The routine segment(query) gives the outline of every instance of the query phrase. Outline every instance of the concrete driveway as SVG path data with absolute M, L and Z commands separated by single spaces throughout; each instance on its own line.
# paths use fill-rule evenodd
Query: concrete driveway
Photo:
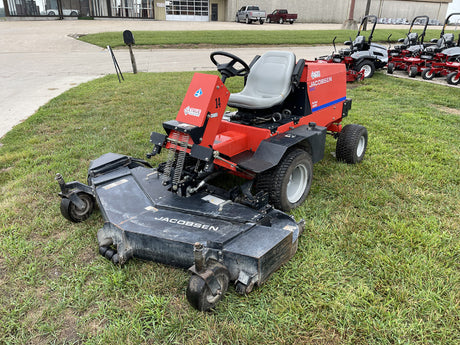
M 208 23 L 128 20 L 93 20 L 11 21 L 0 21 L 0 102 L 2 109 L 0 113 L 0 139 L 14 126 L 29 117 L 41 106 L 61 93 L 81 83 L 115 72 L 111 57 L 107 50 L 75 40 L 72 35 L 112 31 L 119 31 L 121 37 L 123 30 L 150 30 L 154 31 L 179 30 L 286 30 L 339 29 L 340 24 L 305 24 L 297 23 L 293 25 L 247 25 L 235 23 L 207 22 Z M 215 48 L 189 50 L 177 49 L 144 49 L 134 50 L 139 72 L 190 71 L 212 70 L 216 67 L 210 62 L 209 55 Z M 256 55 L 272 49 L 280 49 L 292 51 L 300 58 L 311 59 L 321 55 L 329 54 L 332 50 L 331 46 L 314 47 L 238 48 L 218 48 L 231 52 L 249 62 Z M 115 50 L 115 55 L 123 73 L 133 72 L 128 50 Z

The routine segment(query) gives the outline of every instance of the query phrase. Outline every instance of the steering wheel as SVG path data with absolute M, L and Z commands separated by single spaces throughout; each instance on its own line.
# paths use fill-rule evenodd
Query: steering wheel
M 232 54 L 222 51 L 217 51 L 210 54 L 210 58 L 212 62 L 216 65 L 218 71 L 221 73 L 223 83 L 228 78 L 235 76 L 240 76 L 244 77 L 248 75 L 250 68 L 242 59 Z M 217 56 L 223 56 L 232 60 L 226 63 L 219 64 L 215 58 Z M 237 63 L 241 64 L 244 67 L 240 69 L 237 69 L 233 66 Z

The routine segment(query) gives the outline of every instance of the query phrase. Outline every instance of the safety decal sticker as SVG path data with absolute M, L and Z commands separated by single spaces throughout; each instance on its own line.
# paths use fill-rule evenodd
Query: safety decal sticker
M 203 92 L 201 88 L 199 89 L 195 92 L 194 97 L 199 98 L 203 93 Z

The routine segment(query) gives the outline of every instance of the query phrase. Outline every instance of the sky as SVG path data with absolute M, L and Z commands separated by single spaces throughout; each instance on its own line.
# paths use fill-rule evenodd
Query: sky
M 460 12 L 460 0 L 453 0 L 453 2 L 449 4 L 448 8 L 447 15 L 454 12 Z

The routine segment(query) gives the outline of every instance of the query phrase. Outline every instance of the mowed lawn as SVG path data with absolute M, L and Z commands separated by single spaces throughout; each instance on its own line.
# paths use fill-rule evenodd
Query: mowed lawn
M 306 228 L 301 237 L 297 254 L 262 286 L 246 296 L 239 296 L 232 286 L 214 312 L 202 313 L 190 307 L 184 295 L 190 274 L 186 271 L 155 263 L 133 259 L 120 268 L 98 255 L 96 232 L 104 223 L 98 210 L 84 223 L 72 224 L 60 216 L 58 188 L 53 176 L 59 171 L 68 180 L 85 181 L 89 161 L 107 152 L 116 152 L 143 158 L 151 149 L 149 137 L 151 131 L 162 131 L 161 122 L 175 117 L 193 73 L 136 74 L 126 74 L 122 83 L 113 75 L 80 85 L 55 98 L 0 140 L 0 344 L 389 344 L 460 344 L 460 240 L 460 104 L 459 89 L 415 80 L 404 80 L 377 73 L 372 79 L 350 85 L 347 96 L 353 98 L 353 107 L 344 122 L 366 125 L 369 133 L 368 149 L 364 162 L 354 166 L 338 163 L 331 153 L 335 151 L 335 139 L 328 137 L 325 159 L 315 165 L 312 189 L 306 202 L 292 213 L 297 220 L 305 218 Z M 234 78 L 227 81 L 229 89 L 236 92 L 241 86 L 241 81 Z

